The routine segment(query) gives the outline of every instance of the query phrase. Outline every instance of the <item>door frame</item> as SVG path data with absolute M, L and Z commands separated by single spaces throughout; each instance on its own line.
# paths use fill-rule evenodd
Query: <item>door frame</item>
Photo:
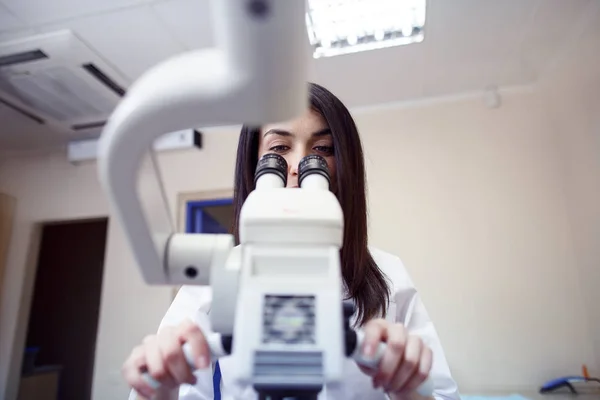
M 18 310 L 14 337 L 12 343 L 12 351 L 9 356 L 9 369 L 5 388 L 0 388 L 0 397 L 4 395 L 8 399 L 17 399 L 19 389 L 22 365 L 26 341 L 30 313 L 33 300 L 35 282 L 44 227 L 55 224 L 83 223 L 82 222 L 102 220 L 106 219 L 110 225 L 111 216 L 107 215 L 94 216 L 77 218 L 36 221 L 32 222 L 28 243 L 28 251 L 24 267 L 24 272 Z
M 4 193 L 0 193 L 0 290 L 2 290 L 4 281 L 5 271 L 7 267 L 9 250 L 11 242 L 13 231 L 16 212 L 16 198 Z

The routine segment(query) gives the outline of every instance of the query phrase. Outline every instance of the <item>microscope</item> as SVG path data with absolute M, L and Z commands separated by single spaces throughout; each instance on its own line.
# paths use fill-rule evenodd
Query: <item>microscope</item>
M 245 124 L 258 126 L 271 122 L 288 120 L 302 114 L 308 106 L 307 67 L 310 55 L 305 23 L 305 0 L 268 1 L 264 0 L 212 0 L 217 45 L 210 49 L 194 50 L 169 59 L 150 69 L 135 82 L 109 119 L 99 141 L 98 167 L 100 181 L 114 213 L 119 220 L 145 282 L 152 285 L 210 285 L 213 295 L 210 316 L 212 332 L 204 332 L 213 360 L 226 356 L 233 357 L 236 368 L 230 380 L 241 385 L 252 385 L 261 400 L 315 400 L 322 389 L 342 384 L 344 359 L 350 357 L 359 364 L 375 368 L 386 348 L 382 342 L 373 360 L 361 356 L 362 331 L 350 328 L 355 306 L 343 300 L 343 283 L 339 252 L 343 242 L 343 212 L 337 199 L 330 189 L 330 178 L 325 159 L 315 155 L 306 156 L 299 165 L 299 189 L 285 189 L 288 169 L 285 159 L 275 154 L 267 154 L 259 160 L 255 173 L 255 186 L 242 207 L 240 218 L 240 243 L 237 247 L 231 234 L 186 234 L 175 231 L 151 144 L 163 134 L 193 127 Z M 147 154 L 155 170 L 154 183 L 159 193 L 153 201 L 163 212 L 145 210 L 136 185 L 140 166 Z M 431 381 L 426 381 L 418 391 L 425 396 L 432 395 Z M 190 366 L 195 365 L 185 343 L 183 348 Z M 147 373 L 147 381 L 157 385 Z
M 253 386 L 259 399 L 270 400 L 296 399 L 301 400 L 316 400 L 326 383 L 330 388 L 343 382 L 343 358 L 351 357 L 363 365 L 375 367 L 378 359 L 366 360 L 360 356 L 362 333 L 352 330 L 350 321 L 354 313 L 354 304 L 342 301 L 343 284 L 339 256 L 343 238 L 343 214 L 336 197 L 330 190 L 330 178 L 326 161 L 316 154 L 304 157 L 299 164 L 299 189 L 286 189 L 288 166 L 284 158 L 276 154 L 266 154 L 258 162 L 255 174 L 255 186 L 242 207 L 240 222 L 240 246 L 227 263 L 213 266 L 210 276 L 213 289 L 227 296 L 213 298 L 210 316 L 213 331 L 208 341 L 214 358 L 226 355 L 234 356 L 236 368 L 231 379 L 238 384 Z M 227 283 L 217 288 L 220 277 L 226 277 Z M 191 367 L 194 362 L 183 345 Z M 378 356 L 386 349 L 382 343 Z

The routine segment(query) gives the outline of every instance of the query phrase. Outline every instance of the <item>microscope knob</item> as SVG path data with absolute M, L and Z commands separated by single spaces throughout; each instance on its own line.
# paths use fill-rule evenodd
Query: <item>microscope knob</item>
M 232 338 L 230 335 L 221 335 L 217 333 L 210 333 L 205 336 L 209 348 L 211 353 L 211 359 L 214 360 L 227 355 L 231 354 Z M 187 362 L 192 371 L 197 370 L 189 343 L 183 343 L 182 349 Z M 156 381 L 146 370 L 141 377 L 154 389 L 158 389 L 160 386 L 160 382 Z
M 196 366 L 193 357 L 190 345 L 188 343 L 184 343 L 182 347 L 183 352 L 186 360 L 192 371 L 196 371 Z M 145 381 L 150 386 L 155 390 L 159 388 L 161 384 L 157 381 L 146 371 L 142 376 Z
M 373 358 L 365 358 L 361 351 L 364 340 L 364 332 L 360 330 L 356 331 L 351 331 L 356 333 L 356 345 L 351 354 L 352 359 L 358 364 L 367 368 L 374 369 L 377 367 L 387 347 L 385 343 L 381 342 L 378 347 Z M 431 397 L 434 390 L 434 386 L 431 377 L 428 377 L 417 389 L 417 393 L 425 397 Z

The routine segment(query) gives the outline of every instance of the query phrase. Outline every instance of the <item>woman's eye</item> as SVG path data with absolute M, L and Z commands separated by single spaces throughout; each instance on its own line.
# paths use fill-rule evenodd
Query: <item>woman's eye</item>
M 279 152 L 283 152 L 289 150 L 289 146 L 281 145 L 277 145 L 269 148 L 270 151 Z
M 329 146 L 316 146 L 314 149 L 319 152 L 329 155 L 332 155 L 334 151 L 333 147 Z

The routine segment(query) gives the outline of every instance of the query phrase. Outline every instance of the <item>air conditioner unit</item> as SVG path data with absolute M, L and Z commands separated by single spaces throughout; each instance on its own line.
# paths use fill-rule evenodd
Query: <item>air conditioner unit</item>
M 198 149 L 202 149 L 202 139 L 203 137 L 201 132 L 193 129 L 185 129 L 187 130 L 178 131 L 165 134 L 154 141 L 153 150 L 157 152 L 164 152 L 176 150 Z M 94 160 L 97 158 L 98 150 L 98 139 L 81 140 L 68 142 L 67 153 L 67 157 L 70 163 L 77 165 L 78 164 Z
M 46 124 L 64 132 L 84 132 L 97 129 L 103 125 L 123 95 L 129 82 L 125 77 L 109 65 L 97 54 L 70 31 L 65 30 L 56 32 L 0 43 L 0 107 L 7 107 L 40 124 Z

